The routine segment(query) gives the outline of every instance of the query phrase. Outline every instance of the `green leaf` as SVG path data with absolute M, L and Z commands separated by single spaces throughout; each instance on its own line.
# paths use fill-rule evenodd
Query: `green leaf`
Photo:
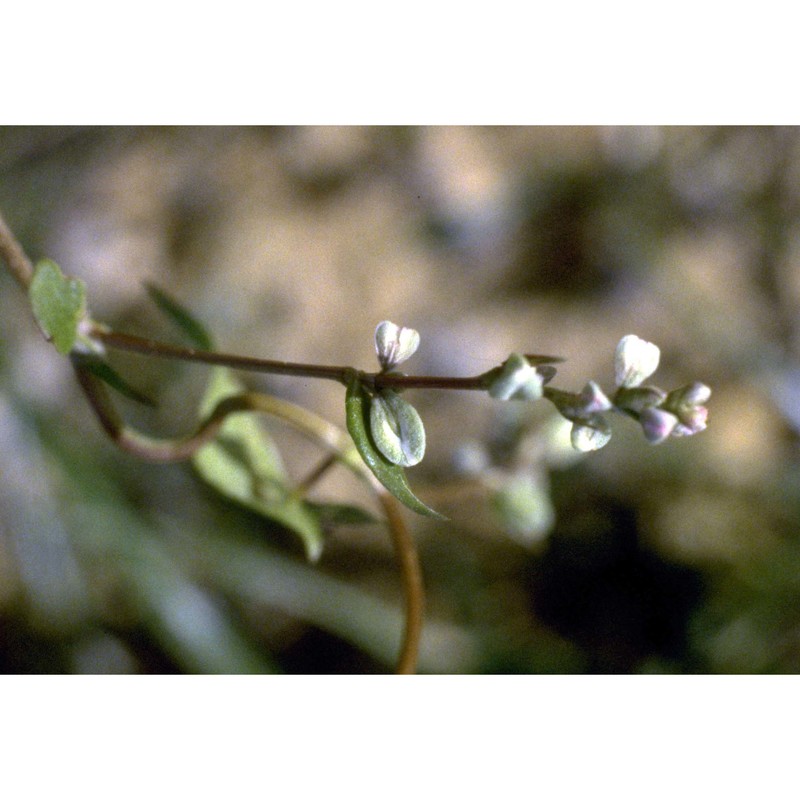
M 98 355 L 92 354 L 72 353 L 72 359 L 77 365 L 86 369 L 125 397 L 151 407 L 156 407 L 157 403 L 127 382 L 123 377 Z
M 415 465 L 421 461 L 425 454 L 426 440 L 424 427 L 417 410 L 391 389 L 386 389 L 371 398 L 370 413 L 370 431 L 372 440 L 385 458 L 392 463 L 406 467 Z
M 344 525 L 355 525 L 376 524 L 380 522 L 375 516 L 360 507 L 348 504 L 326 503 L 321 503 L 306 501 L 306 505 L 313 510 L 323 525 L 337 526 Z
M 36 264 L 33 278 L 29 288 L 29 295 L 34 315 L 43 332 L 61 354 L 68 354 L 78 340 L 78 326 L 86 311 L 85 286 L 82 281 L 65 277 L 55 262 L 45 259 Z
M 252 413 L 243 412 L 229 415 L 215 439 L 197 451 L 193 458 L 193 464 L 201 477 L 223 495 L 295 532 L 303 542 L 308 559 L 315 562 L 321 554 L 323 543 L 322 525 L 314 509 L 292 493 L 284 466 L 275 445 Z M 242 392 L 244 387 L 224 368 L 217 368 L 212 371 L 210 383 L 201 404 L 200 413 L 204 418 L 223 398 Z
M 145 283 L 146 290 L 159 309 L 185 334 L 191 343 L 201 350 L 213 350 L 212 337 L 203 325 L 187 310 L 174 299 L 152 283 Z
M 407 507 L 421 514 L 441 519 L 446 519 L 442 515 L 425 505 L 411 490 L 402 467 L 387 460 L 376 446 L 370 434 L 369 418 L 372 399 L 361 383 L 357 378 L 352 378 L 348 384 L 346 395 L 346 418 L 348 430 L 363 461 L 378 480 L 392 495 Z

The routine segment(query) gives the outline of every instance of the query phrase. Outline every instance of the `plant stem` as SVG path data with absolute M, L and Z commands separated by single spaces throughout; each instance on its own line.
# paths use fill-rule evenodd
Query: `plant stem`
M 339 458 L 336 453 L 332 452 L 327 455 L 312 469 L 310 473 L 297 483 L 292 491 L 292 495 L 301 498 L 305 497 L 317 482 L 334 466 L 339 462 Z
M 416 546 L 403 518 L 398 502 L 372 475 L 355 451 L 349 438 L 328 423 L 311 417 L 307 412 L 277 399 L 254 393 L 245 393 L 227 398 L 220 402 L 194 433 L 179 439 L 156 439 L 143 435 L 127 426 L 116 410 L 104 383 L 77 361 L 72 361 L 78 381 L 106 433 L 119 447 L 145 459 L 162 462 L 186 460 L 214 437 L 229 414 L 245 410 L 271 413 L 298 427 L 329 447 L 332 452 L 304 482 L 301 488 L 311 484 L 336 461 L 340 460 L 369 482 L 383 507 L 400 569 L 405 601 L 405 627 L 397 669 L 397 673 L 414 673 L 418 659 L 424 612 L 424 586 Z M 235 369 L 334 380 L 346 385 L 356 370 L 350 367 L 308 364 L 260 359 L 175 346 L 154 340 L 113 332 L 100 325 L 94 325 L 90 335 L 108 347 L 151 356 L 227 366 Z M 471 377 L 437 376 L 412 376 L 380 373 L 360 373 L 363 383 L 375 392 L 383 388 L 410 388 L 464 390 L 483 390 L 487 388 L 487 373 Z M 27 292 L 34 275 L 34 266 L 0 214 L 0 255 L 21 287 Z M 527 355 L 530 364 L 549 364 L 561 361 L 557 356 Z
M 226 366 L 240 370 L 260 372 L 327 379 L 345 383 L 347 374 L 353 371 L 350 367 L 318 365 L 262 359 L 177 346 L 151 339 L 105 330 L 95 324 L 90 337 L 102 342 L 108 348 L 140 353 L 148 356 Z
M 346 385 L 355 370 L 351 367 L 312 364 L 264 359 L 177 346 L 152 339 L 114 332 L 95 324 L 90 335 L 108 348 L 134 352 L 155 357 L 227 366 L 234 369 L 272 374 L 333 380 Z M 486 390 L 486 374 L 468 377 L 446 376 L 419 376 L 380 372 L 376 373 L 360 373 L 361 382 L 375 392 L 383 388 L 406 389 Z M 549 364 L 561 361 L 560 357 L 530 354 L 525 357 L 533 364 Z
M 0 213 L 0 255 L 6 262 L 11 272 L 23 289 L 27 292 L 33 277 L 34 270 L 33 265 Z
M 195 432 L 185 437 L 173 439 L 158 439 L 144 435 L 126 425 L 117 411 L 106 385 L 96 376 L 78 362 L 73 360 L 73 365 L 78 382 L 103 429 L 119 448 L 145 460 L 162 463 L 182 461 L 189 458 L 202 446 L 214 438 L 228 413 L 238 410 L 243 401 L 237 396 L 235 402 L 223 400 L 201 424 Z
M 376 391 L 384 388 L 403 389 L 417 388 L 422 389 L 467 390 L 483 390 L 487 389 L 484 375 L 469 377 L 437 376 L 422 376 L 376 373 L 378 374 L 363 374 L 362 383 Z
M 388 525 L 400 570 L 405 601 L 405 625 L 401 650 L 396 669 L 396 674 L 414 674 L 417 665 L 424 617 L 424 601 L 425 591 L 417 549 L 414 540 L 405 523 L 398 501 L 381 486 L 380 488 L 373 482 L 380 501 L 386 514 Z
M 396 669 L 398 674 L 409 674 L 415 672 L 418 659 L 424 612 L 424 586 L 415 542 L 406 525 L 398 502 L 375 478 L 358 455 L 349 435 L 331 423 L 300 407 L 277 398 L 252 392 L 245 392 L 222 399 L 192 434 L 176 439 L 157 439 L 143 435 L 126 425 L 116 409 L 106 385 L 78 361 L 72 361 L 79 383 L 106 433 L 122 449 L 144 459 L 159 462 L 184 461 L 214 437 L 229 414 L 244 411 L 260 412 L 271 415 L 294 427 L 314 441 L 328 449 L 330 454 L 301 485 L 311 483 L 336 462 L 341 462 L 367 482 L 375 493 L 383 509 L 400 571 L 404 598 L 404 632 Z

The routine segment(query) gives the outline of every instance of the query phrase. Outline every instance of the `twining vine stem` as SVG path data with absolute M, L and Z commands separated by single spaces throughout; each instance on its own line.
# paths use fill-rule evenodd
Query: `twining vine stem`
M 33 278 L 34 267 L 4 219 L 0 212 L 0 254 L 7 264 L 11 273 L 22 287 L 27 290 Z
M 225 418 L 238 410 L 267 412 L 309 431 L 320 441 L 327 441 L 329 422 L 309 422 L 309 412 L 265 394 L 247 392 L 222 400 L 190 436 L 166 440 L 150 438 L 126 426 L 113 407 L 100 374 L 112 384 L 113 372 L 102 360 L 104 348 L 124 350 L 148 356 L 196 362 L 270 374 L 333 380 L 347 387 L 347 404 L 352 403 L 357 433 L 365 431 L 364 407 L 370 410 L 370 429 L 386 461 L 401 471 L 387 473 L 382 460 L 370 460 L 374 452 L 367 439 L 339 431 L 327 445 L 337 458 L 368 479 L 382 502 L 400 564 L 407 601 L 406 633 L 400 665 L 403 672 L 415 664 L 422 610 L 422 584 L 413 540 L 406 532 L 395 498 L 402 500 L 407 489 L 401 467 L 416 465 L 424 453 L 424 429 L 415 409 L 389 389 L 485 390 L 495 400 L 547 398 L 572 425 L 570 437 L 573 448 L 585 453 L 603 447 L 611 437 L 611 427 L 602 412 L 618 410 L 638 421 L 648 442 L 657 444 L 672 436 L 686 437 L 706 429 L 710 388 L 698 380 L 669 392 L 643 383 L 658 368 L 660 348 L 632 334 L 621 337 L 614 354 L 616 390 L 610 400 L 595 381 L 589 381 L 580 393 L 565 392 L 546 385 L 554 377 L 560 357 L 513 353 L 501 365 L 477 376 L 415 376 L 393 371 L 417 350 L 419 333 L 385 320 L 374 331 L 380 372 L 363 372 L 352 367 L 312 364 L 257 358 L 179 346 L 114 331 L 91 320 L 85 308 L 84 286 L 73 282 L 80 292 L 79 319 L 66 319 L 66 340 L 53 342 L 61 352 L 71 351 L 78 379 L 102 426 L 118 446 L 149 460 L 166 461 L 188 458 L 215 435 Z M 28 291 L 41 274 L 44 285 L 55 269 L 56 284 L 65 278 L 51 261 L 35 268 L 0 215 L 0 253 L 17 282 Z M 323 461 L 296 489 L 301 493 L 334 463 Z M 206 336 L 194 337 L 196 342 L 210 349 Z M 36 314 L 44 333 L 51 328 Z M 41 296 L 34 288 L 33 307 Z M 370 404 L 362 405 L 365 390 Z
M 357 454 L 353 457 L 352 442 L 342 443 L 338 429 L 318 429 L 323 422 L 297 418 L 304 410 L 263 394 L 247 392 L 222 400 L 189 436 L 175 439 L 155 439 L 144 435 L 126 425 L 118 413 L 104 384 L 75 357 L 73 363 L 78 381 L 101 425 L 117 446 L 141 458 L 156 461 L 175 461 L 190 458 L 199 448 L 213 439 L 229 414 L 244 411 L 258 411 L 272 414 L 308 432 L 316 427 L 315 437 L 327 445 L 331 454 L 296 489 L 301 493 L 337 460 L 342 461 L 368 479 L 383 508 L 398 561 L 405 599 L 405 628 L 396 672 L 409 673 L 416 669 L 422 628 L 424 593 L 420 564 L 414 541 L 406 526 L 397 501 L 375 478 Z M 476 376 L 414 376 L 391 371 L 363 372 L 352 367 L 312 364 L 256 358 L 174 345 L 156 340 L 113 331 L 103 325 L 87 320 L 87 332 L 90 339 L 108 348 L 138 353 L 146 356 L 223 366 L 238 370 L 332 380 L 347 386 L 355 376 L 367 390 L 377 393 L 384 389 L 430 389 L 486 391 L 497 374 L 497 368 Z M 25 290 L 29 289 L 34 273 L 33 265 L 0 214 L 0 254 L 7 263 L 13 276 Z M 537 367 L 545 381 L 556 371 L 550 365 L 564 360 L 554 356 L 525 354 L 528 364 Z M 550 387 L 543 386 L 543 396 L 553 399 Z
M 262 394 L 247 392 L 222 400 L 193 434 L 178 440 L 157 440 L 143 435 L 126 426 L 116 409 L 103 382 L 74 359 L 73 364 L 78 381 L 103 428 L 117 446 L 142 458 L 158 461 L 174 461 L 186 459 L 214 437 L 228 415 L 238 411 L 260 411 L 272 414 L 299 428 L 329 448 L 341 460 L 368 480 L 384 511 L 399 566 L 404 595 L 405 623 L 396 672 L 403 674 L 414 673 L 418 661 L 424 610 L 424 588 L 420 563 L 414 540 L 406 525 L 397 500 L 377 481 L 360 459 L 344 433 L 334 426 L 294 405 Z M 245 370 L 269 371 L 279 374 L 332 379 L 345 383 L 353 368 L 312 365 L 256 359 L 195 350 L 111 332 L 99 325 L 92 325 L 92 334 L 107 345 L 152 356 L 197 361 Z M 0 212 L 0 256 L 22 288 L 27 292 L 33 279 L 34 267 Z M 313 472 L 299 487 L 315 477 Z
M 399 568 L 404 598 L 405 620 L 400 652 L 395 670 L 399 674 L 410 674 L 415 672 L 419 655 L 424 613 L 424 587 L 421 567 L 414 539 L 407 527 L 398 502 L 375 478 L 357 454 L 347 435 L 332 424 L 301 408 L 278 398 L 254 392 L 245 392 L 222 399 L 193 433 L 181 439 L 160 440 L 144 436 L 125 425 L 113 404 L 111 397 L 104 383 L 75 360 L 73 364 L 80 385 L 106 433 L 122 449 L 144 459 L 159 462 L 174 462 L 188 459 L 201 447 L 213 439 L 229 414 L 244 411 L 267 413 L 294 427 L 328 449 L 330 455 L 296 487 L 301 492 L 334 462 L 343 463 L 368 481 L 383 509 Z

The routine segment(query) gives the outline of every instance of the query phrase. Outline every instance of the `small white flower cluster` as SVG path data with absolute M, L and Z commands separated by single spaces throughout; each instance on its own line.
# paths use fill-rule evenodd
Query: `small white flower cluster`
M 503 400 L 536 400 L 546 396 L 572 425 L 570 436 L 572 446 L 578 451 L 587 452 L 603 448 L 611 438 L 612 431 L 604 413 L 616 409 L 639 421 L 648 443 L 658 444 L 671 436 L 690 436 L 705 429 L 708 415 L 706 405 L 712 390 L 698 381 L 669 393 L 655 386 L 642 385 L 658 368 L 661 352 L 656 345 L 631 334 L 622 337 L 615 350 L 614 363 L 616 391 L 610 400 L 596 382 L 590 380 L 579 393 L 569 393 L 546 385 L 556 371 L 550 366 L 534 367 L 527 357 L 514 352 L 500 367 L 484 375 L 486 388 L 492 398 Z M 402 466 L 412 466 L 422 460 L 425 450 L 425 431 L 418 412 L 394 390 L 382 389 L 372 397 L 370 408 L 370 430 L 376 446 L 389 462 Z M 421 338 L 416 330 L 385 321 L 376 326 L 375 346 L 382 373 L 390 372 L 416 352 Z
M 704 405 L 712 392 L 706 385 L 696 382 L 668 393 L 657 387 L 641 385 L 657 370 L 661 353 L 657 346 L 634 335 L 626 335 L 617 344 L 614 360 L 616 391 L 610 401 L 596 382 L 590 380 L 580 393 L 571 393 L 544 386 L 546 380 L 521 356 L 513 354 L 494 377 L 489 387 L 489 395 L 499 399 L 536 399 L 545 395 L 565 418 L 572 422 L 571 443 L 576 450 L 586 452 L 602 448 L 611 438 L 611 427 L 603 413 L 615 409 L 635 418 L 641 425 L 646 439 L 656 445 L 670 436 L 689 436 L 706 428 L 707 409 Z
M 657 370 L 660 358 L 659 347 L 632 334 L 622 338 L 617 347 L 615 357 L 615 370 L 618 389 L 614 397 L 615 407 L 638 420 L 648 441 L 654 444 L 662 442 L 670 436 L 689 436 L 706 429 L 708 411 L 705 405 L 711 395 L 711 388 L 697 381 L 668 393 L 657 387 L 640 385 Z

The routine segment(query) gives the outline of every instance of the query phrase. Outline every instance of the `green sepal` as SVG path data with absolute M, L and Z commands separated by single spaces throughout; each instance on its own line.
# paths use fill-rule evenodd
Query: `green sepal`
M 151 298 L 157 306 L 186 336 L 191 343 L 196 347 L 203 350 L 213 350 L 213 344 L 211 335 L 201 323 L 187 310 L 174 299 L 154 284 L 146 282 L 145 287 Z
M 194 467 L 203 479 L 223 495 L 249 509 L 284 526 L 299 536 L 310 561 L 317 561 L 322 552 L 324 540 L 321 520 L 314 508 L 294 494 L 288 483 L 288 477 L 276 446 L 252 413 L 243 412 L 229 415 L 214 440 L 199 449 L 192 458 Z M 223 398 L 242 392 L 244 387 L 224 368 L 215 368 L 200 408 L 201 417 L 206 417 Z
M 71 351 L 79 337 L 78 327 L 86 311 L 85 283 L 77 279 L 67 278 L 56 263 L 45 258 L 36 265 L 29 289 L 29 295 L 34 315 L 40 327 L 48 339 L 52 341 L 59 353 L 66 355 Z
M 402 467 L 387 460 L 375 445 L 370 433 L 370 407 L 373 400 L 356 376 L 348 382 L 346 396 L 346 420 L 348 430 L 363 461 L 377 479 L 397 500 L 410 509 L 418 513 L 440 519 L 447 519 L 423 503 L 411 490 Z

